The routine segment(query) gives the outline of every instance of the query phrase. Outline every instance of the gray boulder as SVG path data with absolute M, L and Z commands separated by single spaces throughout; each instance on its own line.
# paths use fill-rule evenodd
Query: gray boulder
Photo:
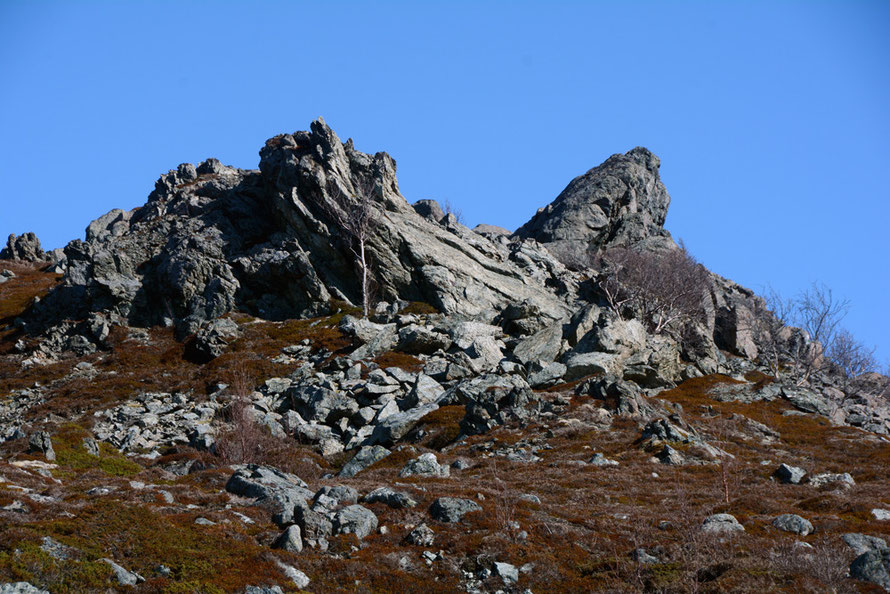
M 399 473 L 400 477 L 420 476 L 433 477 L 450 477 L 450 469 L 448 465 L 440 465 L 437 461 L 435 454 L 429 452 L 423 454 L 417 458 L 409 461 Z
M 871 550 L 862 554 L 853 561 L 850 567 L 850 575 L 854 578 L 876 584 L 890 592 L 890 548 L 883 548 L 878 550 Z
M 363 506 L 357 505 L 351 505 L 338 511 L 334 517 L 333 522 L 334 534 L 340 534 L 349 533 L 354 534 L 361 540 L 375 531 L 378 525 L 378 520 L 375 514 Z
M 337 485 L 333 486 L 325 486 L 319 489 L 314 496 L 314 500 L 325 497 L 335 502 L 339 505 L 346 504 L 353 504 L 357 502 L 359 495 L 355 488 L 345 485 Z
M 55 461 L 56 457 L 53 447 L 52 441 L 49 433 L 45 431 L 36 431 L 29 438 L 29 453 L 40 453 L 49 461 Z
M 293 514 L 295 525 L 299 526 L 304 544 L 311 546 L 324 548 L 327 543 L 327 539 L 333 534 L 333 524 L 331 519 L 326 514 L 310 508 L 305 505 L 297 505 L 294 510 Z
M 773 476 L 782 483 L 787 484 L 800 484 L 806 475 L 806 471 L 804 469 L 788 465 L 783 463 L 774 471 Z
M 483 510 L 480 506 L 472 500 L 459 498 L 445 497 L 440 497 L 434 501 L 429 510 L 432 517 L 437 520 L 442 522 L 451 523 L 458 522 L 468 513 Z
M 510 586 L 517 583 L 519 580 L 519 570 L 512 564 L 501 562 L 494 562 L 494 571 L 502 580 L 504 584 Z
M 617 461 L 606 458 L 602 453 L 595 453 L 588 463 L 594 466 L 606 467 L 613 466 L 618 466 L 619 464 Z
M 784 514 L 777 517 L 773 520 L 772 525 L 780 530 L 805 536 L 813 532 L 813 525 L 807 520 L 796 514 Z
M 558 362 L 548 362 L 543 364 L 537 363 L 533 363 L 528 366 L 528 376 L 527 381 L 532 388 L 544 388 L 552 386 L 558 383 L 565 375 L 567 371 L 567 366 Z
M 423 199 L 415 202 L 412 206 L 417 214 L 432 222 L 439 223 L 446 217 L 445 213 L 437 201 L 430 199 Z
M 255 499 L 257 504 L 270 508 L 274 515 L 272 520 L 279 524 L 287 524 L 293 520 L 293 511 L 295 506 L 302 505 L 313 496 L 305 482 L 295 475 L 289 474 L 272 467 L 251 464 L 235 467 L 236 470 L 226 483 L 226 490 L 236 495 Z
M 220 356 L 230 344 L 241 335 L 241 331 L 237 323 L 227 318 L 220 318 L 203 324 L 193 340 L 187 344 L 189 357 L 194 360 L 202 362 L 207 362 Z
M 700 529 L 702 532 L 716 534 L 737 532 L 741 532 L 745 531 L 744 527 L 740 524 L 734 516 L 724 513 L 710 515 L 704 521 Z
M 416 546 L 429 547 L 433 545 L 435 540 L 435 535 L 432 529 L 428 527 L 425 523 L 422 523 L 414 528 L 405 538 L 405 542 Z
M 292 525 L 287 527 L 275 541 L 272 546 L 273 548 L 280 549 L 290 552 L 298 553 L 303 550 L 303 544 L 300 527 L 296 525 Z
M 440 397 L 444 394 L 445 390 L 438 382 L 426 374 L 419 373 L 406 399 L 406 405 L 411 408 L 432 403 L 437 403 Z
M 830 416 L 835 408 L 825 398 L 815 392 L 809 390 L 798 388 L 789 388 L 783 387 L 782 392 L 783 396 L 793 405 L 799 410 L 806 412 L 815 413 L 825 416 Z
M 398 339 L 397 350 L 415 355 L 422 354 L 431 355 L 437 352 L 446 350 L 451 346 L 452 342 L 451 338 L 446 334 L 419 325 L 413 324 L 403 328 L 398 331 Z
M 566 353 L 563 362 L 567 367 L 564 378 L 567 381 L 573 381 L 587 376 L 598 375 L 618 375 L 621 369 L 622 362 L 619 356 L 606 353 L 595 352 L 591 353 L 585 352 L 573 352 Z
M 562 343 L 562 323 L 556 323 L 520 341 L 513 350 L 513 356 L 522 363 L 527 365 L 532 362 L 551 362 L 558 356 Z

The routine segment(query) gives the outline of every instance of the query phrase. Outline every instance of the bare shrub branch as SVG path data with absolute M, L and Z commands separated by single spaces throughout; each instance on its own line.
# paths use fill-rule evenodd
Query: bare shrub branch
M 463 215 L 462 210 L 453 205 L 450 200 L 446 199 L 443 206 L 443 210 L 446 215 L 453 215 L 456 221 L 460 224 L 464 225 L 464 219 Z
M 836 334 L 827 355 L 842 377 L 841 388 L 847 399 L 857 391 L 860 383 L 857 379 L 864 374 L 878 370 L 878 364 L 874 355 L 875 349 L 866 347 L 860 342 L 846 329 L 839 329 Z
M 231 398 L 229 405 L 223 411 L 223 423 L 219 426 L 214 447 L 216 454 L 227 464 L 269 464 L 285 468 L 287 460 L 293 457 L 290 451 L 295 444 L 289 439 L 283 439 L 272 434 L 269 428 L 263 425 L 257 418 L 250 400 L 254 390 L 254 383 L 245 366 L 236 366 L 232 373 L 228 392 Z
M 830 350 L 841 322 L 849 310 L 849 301 L 845 299 L 841 300 L 835 299 L 831 289 L 823 284 L 814 282 L 809 289 L 802 292 L 798 297 L 796 310 L 799 326 L 807 332 L 811 340 L 820 343 L 826 351 Z
M 703 301 L 708 284 L 707 272 L 681 244 L 681 249 L 655 253 L 624 248 L 613 248 L 600 255 L 601 270 L 597 278 L 598 286 L 612 309 L 620 315 L 629 307 L 639 313 L 641 318 L 649 325 L 649 330 L 657 334 L 681 323 L 704 319 Z

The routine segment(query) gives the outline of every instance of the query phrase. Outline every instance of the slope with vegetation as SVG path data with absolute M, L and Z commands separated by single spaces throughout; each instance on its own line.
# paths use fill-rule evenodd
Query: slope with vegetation
M 487 225 L 471 230 L 429 200 L 410 206 L 400 194 L 391 157 L 359 153 L 319 119 L 310 131 L 274 137 L 263 147 L 259 171 L 237 170 L 211 160 L 164 174 L 143 208 L 112 212 L 89 225 L 85 238 L 46 255 L 32 236 L 10 237 L 0 290 L 0 582 L 13 592 L 393 592 L 648 592 L 879 591 L 890 586 L 890 404 L 890 379 L 876 373 L 868 351 L 839 329 L 844 306 L 819 286 L 793 301 L 767 300 L 705 269 L 662 228 L 669 198 L 658 176 L 658 158 L 639 147 L 583 174 L 515 234 Z

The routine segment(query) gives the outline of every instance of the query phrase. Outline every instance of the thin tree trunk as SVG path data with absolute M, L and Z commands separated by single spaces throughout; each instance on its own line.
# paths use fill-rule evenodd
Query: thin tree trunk
M 360 257 L 362 272 L 362 289 L 363 307 L 364 317 L 367 318 L 369 314 L 369 299 L 368 274 L 365 253 L 365 247 L 364 240 L 360 240 Z

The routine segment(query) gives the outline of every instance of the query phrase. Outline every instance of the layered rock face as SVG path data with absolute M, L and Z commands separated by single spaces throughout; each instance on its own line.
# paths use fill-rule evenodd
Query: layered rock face
M 129 212 L 115 210 L 89 224 L 84 241 L 74 240 L 65 249 L 68 267 L 64 285 L 50 294 L 32 316 L 33 328 L 52 326 L 62 319 L 82 319 L 98 312 L 112 320 L 140 326 L 177 324 L 181 334 L 193 332 L 200 323 L 238 308 L 269 320 L 320 314 L 332 298 L 361 303 L 361 290 L 349 238 L 338 224 L 337 212 L 354 206 L 359 192 L 371 187 L 374 227 L 366 247 L 379 299 L 429 302 L 443 312 L 490 319 L 511 303 L 522 302 L 554 321 L 566 316 L 576 291 L 563 266 L 547 252 L 532 245 L 483 236 L 445 218 L 446 226 L 419 215 L 399 193 L 393 158 L 383 152 L 372 156 L 355 150 L 351 141 L 344 144 L 320 118 L 309 131 L 275 137 L 261 150 L 260 171 L 228 168 L 212 158 L 196 167 L 187 163 L 161 177 L 144 206 Z
M 615 154 L 602 164 L 575 178 L 552 203 L 539 210 L 535 216 L 514 233 L 519 238 L 533 238 L 564 259 L 577 257 L 581 253 L 594 251 L 608 245 L 630 245 L 645 241 L 653 247 L 671 247 L 673 243 L 663 226 L 670 201 L 668 193 L 659 176 L 660 159 L 645 148 L 638 147 L 624 154 Z
M 65 285 L 47 300 L 47 306 L 77 317 L 91 311 L 105 311 L 124 317 L 132 324 L 144 325 L 214 318 L 239 306 L 263 317 L 276 318 L 316 314 L 332 298 L 360 301 L 354 265 L 343 235 L 325 211 L 336 192 L 355 197 L 358 187 L 373 184 L 376 227 L 367 247 L 383 299 L 425 300 L 448 312 L 475 315 L 497 311 L 513 300 L 527 300 L 557 318 L 565 314 L 565 305 L 544 287 L 562 267 L 542 251 L 533 260 L 506 245 L 496 245 L 464 228 L 448 230 L 419 216 L 398 192 L 394 162 L 385 152 L 372 156 L 355 151 L 351 142 L 343 144 L 321 119 L 313 124 L 312 131 L 280 136 L 268 141 L 261 153 L 260 171 L 236 170 L 210 160 L 197 167 L 183 165 L 159 179 L 145 206 L 131 212 L 113 211 L 89 225 L 86 241 L 73 241 L 66 249 L 69 267 Z

